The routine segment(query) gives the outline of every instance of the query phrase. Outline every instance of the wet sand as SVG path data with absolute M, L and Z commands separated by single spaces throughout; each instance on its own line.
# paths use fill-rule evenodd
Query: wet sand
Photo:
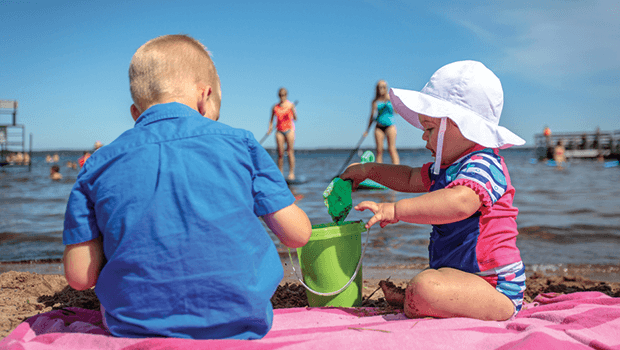
M 99 310 L 99 302 L 93 290 L 77 291 L 68 286 L 62 272 L 62 266 L 59 261 L 46 261 L 25 263 L 0 263 L 0 338 L 4 338 L 20 323 L 27 318 L 37 314 L 65 307 L 77 307 Z M 539 293 L 568 293 L 584 291 L 599 291 L 614 297 L 620 297 L 620 266 L 567 265 L 566 267 L 554 267 L 546 271 L 527 271 L 527 289 L 525 295 L 526 302 L 530 302 Z M 407 265 L 363 268 L 362 306 L 381 308 L 381 312 L 390 313 L 398 310 L 388 305 L 379 286 L 379 281 L 389 278 L 396 286 L 405 287 L 410 279 L 427 266 L 421 264 Z M 307 307 L 308 304 L 304 289 L 299 283 L 289 261 L 283 261 L 285 276 L 271 300 L 275 308 Z M 299 266 L 294 267 L 300 277 Z

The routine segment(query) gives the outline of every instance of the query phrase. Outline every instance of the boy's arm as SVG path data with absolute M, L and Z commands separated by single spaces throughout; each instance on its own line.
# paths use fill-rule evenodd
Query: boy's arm
M 349 166 L 340 176 L 341 179 L 348 179 L 353 181 L 353 188 L 356 188 L 364 179 L 370 179 L 391 189 L 400 192 L 418 193 L 428 191 L 428 188 L 424 185 L 422 175 L 421 168 L 414 168 L 403 165 L 384 164 L 376 163 L 365 163 L 363 164 L 357 163 Z
M 71 287 L 77 290 L 85 290 L 95 286 L 101 270 L 105 263 L 105 259 L 103 251 L 102 238 L 101 236 L 98 238 L 78 244 L 66 245 L 63 258 L 66 279 Z
M 305 212 L 299 208 L 296 204 L 291 204 L 291 205 L 275 212 L 263 216 L 263 219 L 267 225 L 283 244 L 291 248 L 297 248 L 305 245 L 309 240 L 312 230 L 310 221 Z

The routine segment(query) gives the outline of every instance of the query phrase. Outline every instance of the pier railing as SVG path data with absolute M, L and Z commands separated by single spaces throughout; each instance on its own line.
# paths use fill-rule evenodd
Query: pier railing
M 617 158 L 620 154 L 620 130 L 610 131 L 602 131 L 598 130 L 593 132 L 575 132 L 553 133 L 551 135 L 537 134 L 535 136 L 536 153 L 538 158 L 553 158 L 553 148 L 561 141 L 566 150 L 565 154 L 567 158 L 596 158 L 600 157 L 609 158 Z

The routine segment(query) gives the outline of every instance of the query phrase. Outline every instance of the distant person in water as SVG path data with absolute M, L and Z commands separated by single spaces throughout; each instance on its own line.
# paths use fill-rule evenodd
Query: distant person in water
M 376 146 L 376 163 L 383 163 L 384 142 L 387 138 L 388 151 L 391 157 L 393 164 L 400 164 L 399 157 L 396 146 L 396 141 L 397 131 L 393 121 L 394 111 L 390 98 L 387 84 L 384 80 L 380 80 L 376 86 L 376 94 L 371 106 L 371 112 L 367 130 L 363 136 L 367 136 L 369 129 L 376 120 L 375 133 L 374 131 Z
M 53 165 L 50 169 L 50 179 L 54 180 L 55 181 L 61 180 L 63 177 L 61 173 L 60 174 L 60 169 L 58 165 Z
M 22 153 L 23 152 L 18 152 L 14 154 L 12 160 L 13 163 L 19 165 L 26 165 L 30 161 L 30 157 L 29 155 L 28 157 L 26 152 Z
M 564 167 L 566 161 L 565 150 L 563 140 L 558 140 L 558 141 L 554 149 L 554 158 L 553 158 L 555 162 L 557 167 L 561 169 Z
M 551 129 L 547 126 L 545 126 L 543 132 L 544 138 L 545 136 L 546 154 L 546 159 L 550 159 L 553 157 L 553 153 L 554 147 L 552 144 L 551 134 L 552 136 Z
M 82 157 L 81 156 L 78 160 L 79 167 L 82 168 L 87 159 L 91 156 L 91 153 L 88 151 L 84 151 Z
M 103 147 L 103 143 L 99 141 L 96 141 L 94 145 L 94 149 L 93 152 L 97 151 L 99 149 L 102 147 Z
M 11 164 L 15 163 L 15 153 L 10 153 L 6 155 L 5 160 L 7 163 Z
M 269 123 L 268 135 L 272 132 L 274 118 L 276 121 L 276 139 L 278 156 L 278 160 L 277 164 L 280 171 L 284 174 L 283 166 L 284 162 L 284 145 L 286 142 L 289 167 L 288 180 L 295 180 L 295 157 L 294 153 L 295 133 L 295 125 L 294 123 L 297 119 L 295 105 L 287 99 L 287 90 L 284 88 L 280 88 L 278 94 L 280 101 L 279 103 L 273 106 Z

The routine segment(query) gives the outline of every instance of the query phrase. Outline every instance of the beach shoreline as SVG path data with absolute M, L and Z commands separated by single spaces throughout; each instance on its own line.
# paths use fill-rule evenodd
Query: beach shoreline
M 79 291 L 71 289 L 67 284 L 62 271 L 62 263 L 58 260 L 47 260 L 15 263 L 11 262 L 0 262 L 0 338 L 4 338 L 20 323 L 29 317 L 56 309 L 67 307 L 78 307 L 90 309 L 99 309 L 99 302 L 93 290 Z M 526 274 L 528 278 L 525 301 L 530 302 L 539 293 L 569 293 L 583 291 L 599 291 L 614 297 L 620 297 L 620 265 L 601 266 L 568 264 L 564 267 L 556 267 L 541 271 L 528 270 Z M 382 308 L 384 312 L 390 312 L 393 308 L 385 301 L 383 293 L 379 288 L 379 281 L 389 278 L 396 286 L 405 287 L 412 277 L 427 266 L 422 264 L 373 267 L 363 267 L 362 306 Z M 302 276 L 297 264 L 294 271 L 288 259 L 283 259 L 284 277 L 272 299 L 273 308 L 307 307 L 306 292 L 297 279 Z
M 602 265 L 592 264 L 568 264 L 549 264 L 545 265 L 537 264 L 526 264 L 526 274 L 541 273 L 554 276 L 580 276 L 584 278 L 598 281 L 611 282 L 620 282 L 620 264 L 613 265 L 611 264 Z M 429 264 L 419 263 L 412 264 L 387 265 L 379 266 L 363 266 L 362 270 L 363 276 L 372 279 L 385 279 L 391 276 L 392 278 L 409 280 L 418 273 L 427 267 Z M 24 272 L 29 272 L 41 274 L 63 274 L 64 270 L 62 264 L 61 259 L 46 259 L 42 260 L 37 260 L 10 262 L 4 262 L 0 261 L 0 274 L 11 271 Z M 283 282 L 296 282 L 301 276 L 301 272 L 295 252 L 292 255 L 295 270 L 291 267 L 290 260 L 287 254 L 281 254 L 281 260 L 284 271 L 284 277 Z

